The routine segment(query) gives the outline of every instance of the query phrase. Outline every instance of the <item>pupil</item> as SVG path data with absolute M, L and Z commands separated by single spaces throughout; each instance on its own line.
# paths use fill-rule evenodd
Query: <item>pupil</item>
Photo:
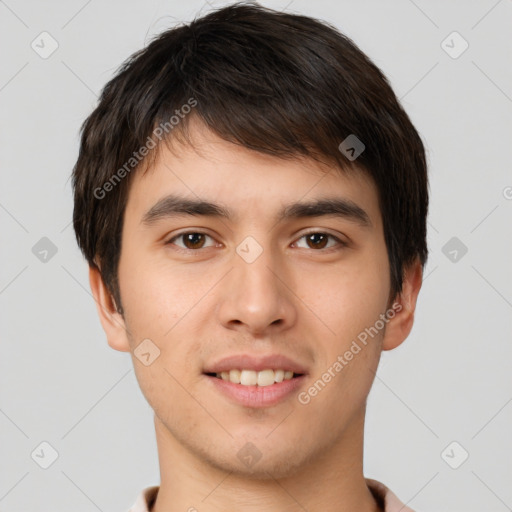
M 188 248 L 197 248 L 197 246 L 201 247 L 202 243 L 200 243 L 204 240 L 202 239 L 203 235 L 199 233 L 192 233 L 185 235 L 186 239 L 186 245 L 189 246 L 193 246 Z
M 327 236 L 324 234 L 318 233 L 314 233 L 309 235 L 308 240 L 313 243 L 313 246 L 317 248 L 320 247 L 322 248 L 326 246 Z M 318 241 L 314 241 L 315 237 L 317 237 L 321 238 L 321 240 L 315 239 Z

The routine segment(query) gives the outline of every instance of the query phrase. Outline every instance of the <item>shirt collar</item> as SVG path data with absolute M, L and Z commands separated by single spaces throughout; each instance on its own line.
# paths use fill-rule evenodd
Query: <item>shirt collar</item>
M 370 490 L 378 502 L 380 507 L 384 509 L 384 512 L 414 512 L 412 509 L 404 505 L 399 499 L 389 488 L 379 481 L 373 479 L 365 478 L 366 482 Z M 128 512 L 150 512 L 153 505 L 156 499 L 159 488 L 159 486 L 151 486 L 143 489 L 137 497 L 135 502 Z

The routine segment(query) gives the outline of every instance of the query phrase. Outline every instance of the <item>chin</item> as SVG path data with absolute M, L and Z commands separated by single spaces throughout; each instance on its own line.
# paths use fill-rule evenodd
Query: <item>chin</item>
M 250 480 L 265 480 L 265 481 L 290 477 L 300 471 L 313 455 L 305 451 L 304 443 L 286 443 L 277 437 L 271 441 L 263 437 L 259 440 L 253 437 L 254 441 L 235 441 L 235 447 L 224 445 L 222 451 L 214 450 L 202 451 L 201 457 L 212 466 L 238 477 Z
M 271 460 L 270 460 L 262 455 L 261 459 L 252 465 L 246 465 L 238 461 L 231 461 L 221 468 L 225 471 L 229 471 L 234 475 L 248 480 L 263 481 L 267 481 L 281 479 L 291 477 L 301 469 L 304 461 L 303 457 L 290 455 L 287 456 L 286 460 L 283 460 L 282 456 L 276 456 L 274 453 Z

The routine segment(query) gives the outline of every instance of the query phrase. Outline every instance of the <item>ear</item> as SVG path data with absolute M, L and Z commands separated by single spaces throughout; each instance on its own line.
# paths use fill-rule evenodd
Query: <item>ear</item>
M 422 267 L 418 259 L 406 269 L 404 277 L 402 291 L 389 306 L 395 311 L 394 317 L 390 319 L 386 327 L 382 345 L 382 350 L 392 350 L 401 344 L 408 336 L 412 328 L 414 320 L 414 315 L 417 299 L 422 283 Z
M 130 351 L 130 347 L 124 317 L 118 312 L 113 298 L 108 289 L 104 283 L 99 270 L 89 265 L 89 279 L 91 290 L 95 300 L 99 318 L 106 335 L 108 343 L 112 349 L 124 352 Z

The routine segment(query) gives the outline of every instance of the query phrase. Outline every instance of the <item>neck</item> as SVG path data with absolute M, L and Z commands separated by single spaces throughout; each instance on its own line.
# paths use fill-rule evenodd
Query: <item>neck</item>
M 240 512 L 254 512 L 264 510 L 270 512 L 351 512 L 382 512 L 366 483 L 362 469 L 363 450 L 364 410 L 362 410 L 334 444 L 290 474 L 276 479 L 268 473 L 266 478 L 251 478 L 235 471 L 226 471 L 209 461 L 178 441 L 155 415 L 155 426 L 159 457 L 161 482 L 156 501 L 150 512 L 218 512 L 228 510 L 236 510 Z

